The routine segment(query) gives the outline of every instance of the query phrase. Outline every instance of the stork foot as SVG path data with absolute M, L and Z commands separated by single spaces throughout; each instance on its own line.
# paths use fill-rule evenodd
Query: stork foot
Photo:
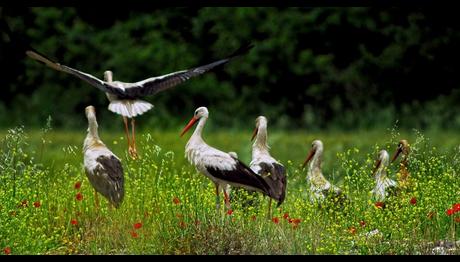
M 131 147 L 130 146 L 128 150 L 129 156 L 130 156 L 132 160 L 136 160 L 139 159 L 139 156 L 135 148 Z

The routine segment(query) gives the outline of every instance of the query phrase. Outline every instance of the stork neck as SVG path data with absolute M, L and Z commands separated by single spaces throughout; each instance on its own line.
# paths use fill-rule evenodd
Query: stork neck
M 310 163 L 310 170 L 319 169 L 321 168 L 322 160 L 322 149 L 317 149 Z
M 207 120 L 207 117 L 201 117 L 192 135 L 192 138 L 197 139 L 197 138 L 202 139 L 202 131 L 204 127 Z
M 267 131 L 266 127 L 262 126 L 258 128 L 256 138 L 253 144 L 253 154 L 256 152 L 260 152 L 267 153 L 269 152 L 269 148 L 267 140 Z
M 96 119 L 92 118 L 89 118 L 88 121 L 88 136 L 93 138 L 99 140 L 98 129 L 98 125 Z

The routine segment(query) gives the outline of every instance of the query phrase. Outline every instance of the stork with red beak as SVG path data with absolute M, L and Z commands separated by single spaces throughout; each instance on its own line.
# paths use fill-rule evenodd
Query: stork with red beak
M 383 201 L 391 194 L 396 192 L 395 190 L 397 186 L 397 182 L 389 178 L 387 174 L 387 168 L 389 164 L 389 153 L 385 150 L 381 150 L 378 155 L 378 159 L 377 159 L 373 173 L 376 183 L 374 188 L 372 191 L 373 198 L 377 201 Z
M 327 198 L 332 197 L 336 201 L 340 202 L 344 202 L 347 198 L 341 189 L 331 184 L 323 175 L 321 170 L 323 149 L 323 145 L 322 141 L 318 140 L 314 140 L 312 143 L 312 147 L 303 165 L 303 169 L 310 161 L 308 168 L 307 179 L 308 183 L 309 181 L 311 193 L 310 198 L 311 202 L 316 203 L 320 203 Z
M 183 136 L 194 124 L 198 122 L 194 132 L 185 146 L 185 155 L 189 162 L 197 168 L 197 170 L 209 178 L 215 184 L 216 190 L 216 209 L 220 209 L 219 189 L 220 185 L 228 184 L 235 187 L 241 187 L 250 190 L 260 192 L 278 201 L 279 197 L 264 179 L 256 174 L 246 165 L 233 155 L 214 148 L 206 144 L 201 135 L 209 114 L 207 107 L 199 107 L 195 112 L 193 117 L 183 130 L 180 136 Z
M 400 163 L 400 168 L 398 173 L 397 174 L 399 186 L 403 189 L 407 189 L 409 188 L 411 183 L 410 178 L 410 173 L 407 168 L 408 166 L 408 156 L 410 151 L 410 147 L 408 141 L 403 139 L 399 143 L 396 151 L 392 159 L 392 163 L 393 162 L 397 159 L 399 155 L 402 155 L 402 159 Z
M 270 155 L 269 150 L 270 148 L 267 141 L 268 140 L 267 133 L 267 119 L 263 116 L 256 117 L 256 125 L 251 140 L 255 140 L 252 147 L 252 160 L 249 167 L 256 173 L 264 178 L 267 183 L 269 183 L 279 197 L 278 207 L 282 204 L 285 198 L 287 182 L 286 175 L 286 170 L 282 164 L 277 161 Z M 271 217 L 271 206 L 272 200 L 270 197 L 269 202 L 268 216 Z

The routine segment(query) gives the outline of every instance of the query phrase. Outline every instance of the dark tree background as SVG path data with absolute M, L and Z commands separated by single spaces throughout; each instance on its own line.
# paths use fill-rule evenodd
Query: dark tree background
M 267 8 L 260 7 L 226 8 L 117 8 L 107 13 L 100 8 L 1 8 L 0 15 L 7 20 L 13 31 L 23 34 L 35 49 L 62 63 L 102 78 L 105 70 L 113 70 L 115 80 L 130 82 L 207 63 L 226 56 L 248 40 L 256 45 L 250 53 L 217 70 L 147 99 L 156 107 L 141 117 L 140 125 L 144 128 L 166 128 L 182 126 L 198 106 L 208 106 L 211 118 L 217 127 L 235 128 L 253 121 L 260 114 L 266 115 L 272 124 L 282 128 L 330 128 L 346 130 L 361 128 L 385 128 L 393 126 L 396 120 L 402 128 L 460 129 L 459 91 L 460 77 L 459 73 L 460 21 L 455 8 L 416 7 L 394 8 L 385 7 L 361 8 Z M 0 62 L 2 66 L 0 109 L 0 127 L 5 128 L 20 124 L 41 127 L 50 114 L 56 127 L 79 128 L 85 125 L 84 108 L 90 104 L 97 106 L 100 117 L 113 118 L 113 128 L 121 125 L 121 118 L 106 110 L 108 103 L 104 93 L 69 75 L 52 70 L 28 58 L 2 32 L 0 40 Z

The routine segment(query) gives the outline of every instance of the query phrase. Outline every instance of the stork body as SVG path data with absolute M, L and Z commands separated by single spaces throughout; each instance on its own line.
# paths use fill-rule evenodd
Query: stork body
M 287 182 L 286 174 L 286 170 L 284 166 L 273 158 L 270 154 L 269 151 L 267 128 L 267 119 L 263 116 L 259 116 L 256 120 L 256 127 L 254 131 L 252 139 L 256 138 L 252 147 L 252 160 L 250 164 L 251 169 L 257 174 L 263 177 L 268 184 L 273 188 L 279 200 L 277 206 L 281 205 L 285 199 Z M 271 217 L 271 204 L 272 200 L 270 197 L 268 216 Z
M 374 170 L 375 186 L 372 192 L 373 198 L 377 201 L 384 202 L 388 196 L 396 193 L 397 182 L 389 178 L 387 174 L 387 168 L 389 164 L 389 153 L 385 150 L 380 150 L 377 161 Z
M 88 106 L 85 111 L 88 122 L 88 133 L 84 141 L 83 149 L 84 155 L 84 163 L 85 171 L 89 181 L 95 190 L 96 204 L 98 206 L 97 192 L 98 193 L 102 194 L 111 204 L 117 208 L 121 205 L 124 197 L 124 179 L 123 168 L 118 157 L 110 151 L 100 139 L 98 133 L 98 125 L 96 119 L 95 110 L 93 106 Z
M 397 159 L 400 154 L 402 157 L 400 164 L 400 168 L 398 174 L 397 172 L 397 176 L 399 187 L 403 190 L 408 190 L 412 187 L 412 183 L 410 173 L 408 170 L 408 159 L 410 151 L 410 147 L 408 141 L 403 139 L 399 143 L 396 151 L 392 159 L 392 163 L 393 162 Z
M 185 149 L 185 155 L 189 162 L 196 167 L 196 169 L 210 179 L 216 185 L 216 206 L 219 210 L 219 185 L 229 184 L 234 187 L 241 187 L 246 189 L 260 192 L 273 198 L 278 199 L 273 190 L 264 179 L 256 174 L 246 165 L 233 155 L 214 148 L 208 145 L 202 138 L 201 134 L 209 114 L 206 107 L 200 107 L 195 112 L 194 116 L 182 132 L 181 136 L 197 122 L 199 122 L 194 132 L 187 143 Z
M 320 140 L 316 140 L 312 142 L 312 147 L 304 163 L 304 166 L 310 161 L 308 168 L 307 175 L 307 181 L 310 185 L 310 199 L 312 203 L 321 203 L 327 198 L 331 196 L 339 202 L 343 202 L 347 199 L 345 195 L 341 189 L 333 185 L 326 179 L 322 173 L 321 168 L 322 164 L 323 144 Z
M 108 109 L 117 114 L 122 115 L 125 127 L 126 136 L 128 141 L 128 151 L 133 160 L 138 157 L 135 141 L 135 123 L 134 118 L 152 109 L 153 105 L 143 100 L 144 97 L 153 95 L 176 86 L 181 83 L 186 81 L 191 78 L 205 73 L 218 66 L 226 64 L 235 57 L 243 54 L 253 47 L 249 45 L 239 49 L 228 57 L 209 64 L 186 70 L 179 71 L 164 75 L 150 78 L 136 82 L 131 83 L 118 81 L 113 81 L 113 75 L 111 71 L 104 71 L 104 81 L 89 74 L 55 62 L 31 48 L 27 48 L 26 54 L 33 59 L 43 63 L 48 66 L 58 71 L 64 72 L 74 76 L 106 93 L 107 98 L 110 102 Z M 132 138 L 130 138 L 128 127 L 128 118 L 131 118 L 132 134 Z

